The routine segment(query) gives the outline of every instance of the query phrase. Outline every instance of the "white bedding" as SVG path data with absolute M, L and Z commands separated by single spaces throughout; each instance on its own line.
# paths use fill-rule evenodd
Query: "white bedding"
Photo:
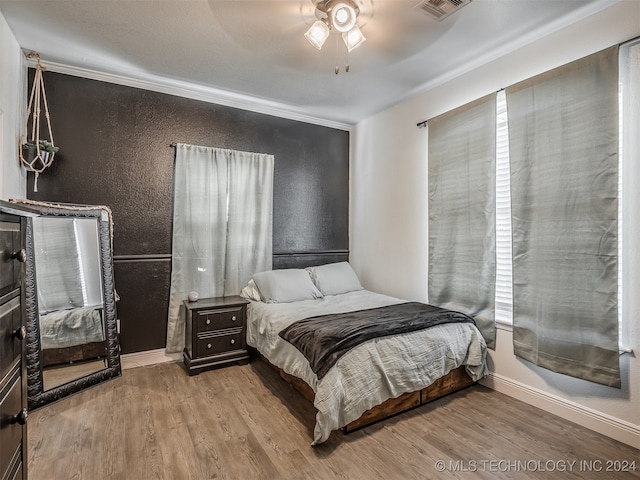
M 93 306 L 54 311 L 40 316 L 39 322 L 40 326 L 41 344 L 41 349 L 57 348 L 61 348 L 87 344 L 87 343 L 104 341 L 104 329 L 102 323 L 101 309 Z
M 360 345 L 344 355 L 320 382 L 303 355 L 292 345 L 277 335 L 281 330 L 297 320 L 323 314 L 353 311 L 401 303 L 406 301 L 364 290 L 360 290 L 339 295 L 327 296 L 321 299 L 272 304 L 252 301 L 248 308 L 247 342 L 272 363 L 286 372 L 304 380 L 315 392 L 316 421 L 313 445 L 325 442 L 331 432 L 359 418 L 366 410 L 391 398 L 427 387 L 434 381 L 461 365 L 466 365 L 466 370 L 475 382 L 487 374 L 485 341 L 475 325 L 464 323 L 440 325 L 416 332 L 371 340 Z

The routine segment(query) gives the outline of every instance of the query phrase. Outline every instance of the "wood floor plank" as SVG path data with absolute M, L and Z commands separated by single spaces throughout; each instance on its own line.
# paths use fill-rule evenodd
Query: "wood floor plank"
M 263 362 L 258 361 L 242 366 L 232 366 L 189 377 L 180 364 L 170 363 L 126 370 L 121 377 L 33 412 L 28 420 L 29 476 L 32 480 L 69 479 L 87 480 L 262 479 L 462 479 L 639 479 L 640 464 L 636 462 L 636 472 L 603 472 L 606 460 L 639 461 L 640 451 L 479 385 L 346 435 L 335 431 L 325 443 L 311 448 L 315 409 Z

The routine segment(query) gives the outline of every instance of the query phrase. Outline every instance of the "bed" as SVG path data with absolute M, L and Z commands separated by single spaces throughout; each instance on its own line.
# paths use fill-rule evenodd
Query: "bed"
M 364 290 L 347 261 L 308 269 L 288 269 L 257 273 L 241 295 L 249 299 L 247 327 L 247 343 L 280 372 L 284 378 L 311 400 L 317 410 L 313 446 L 326 441 L 333 430 L 341 429 L 351 430 L 469 385 L 486 375 L 486 343 L 473 322 L 444 323 L 413 331 L 369 339 L 346 351 L 330 366 L 319 369 L 312 357 L 310 361 L 299 348 L 283 337 L 289 329 L 301 322 L 328 318 L 339 323 L 341 316 L 372 315 L 398 307 L 406 308 L 412 302 Z
M 64 310 L 57 310 L 40 315 L 40 329 L 43 366 L 48 366 L 97 358 L 105 355 L 104 331 L 102 320 L 102 306 L 72 308 Z

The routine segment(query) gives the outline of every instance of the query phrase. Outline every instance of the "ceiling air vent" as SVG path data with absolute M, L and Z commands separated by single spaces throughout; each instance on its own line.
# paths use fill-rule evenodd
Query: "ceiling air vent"
M 423 0 L 414 7 L 415 8 L 419 9 L 439 21 L 440 21 L 457 11 L 472 1 L 473 0 Z

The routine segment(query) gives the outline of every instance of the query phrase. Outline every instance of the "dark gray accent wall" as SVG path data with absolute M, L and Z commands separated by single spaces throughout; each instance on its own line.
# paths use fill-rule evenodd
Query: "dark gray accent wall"
M 39 176 L 37 193 L 33 191 L 33 175 L 28 176 L 27 197 L 38 200 L 111 206 L 114 218 L 114 251 L 116 289 L 121 298 L 117 305 L 121 326 L 121 344 L 124 353 L 163 348 L 165 343 L 171 260 L 173 174 L 175 151 L 169 144 L 178 142 L 271 154 L 275 155 L 273 248 L 277 259 L 288 253 L 336 252 L 344 258 L 348 249 L 349 152 L 349 133 L 345 131 L 155 92 L 45 71 L 44 78 L 55 142 L 60 148 L 52 166 Z

